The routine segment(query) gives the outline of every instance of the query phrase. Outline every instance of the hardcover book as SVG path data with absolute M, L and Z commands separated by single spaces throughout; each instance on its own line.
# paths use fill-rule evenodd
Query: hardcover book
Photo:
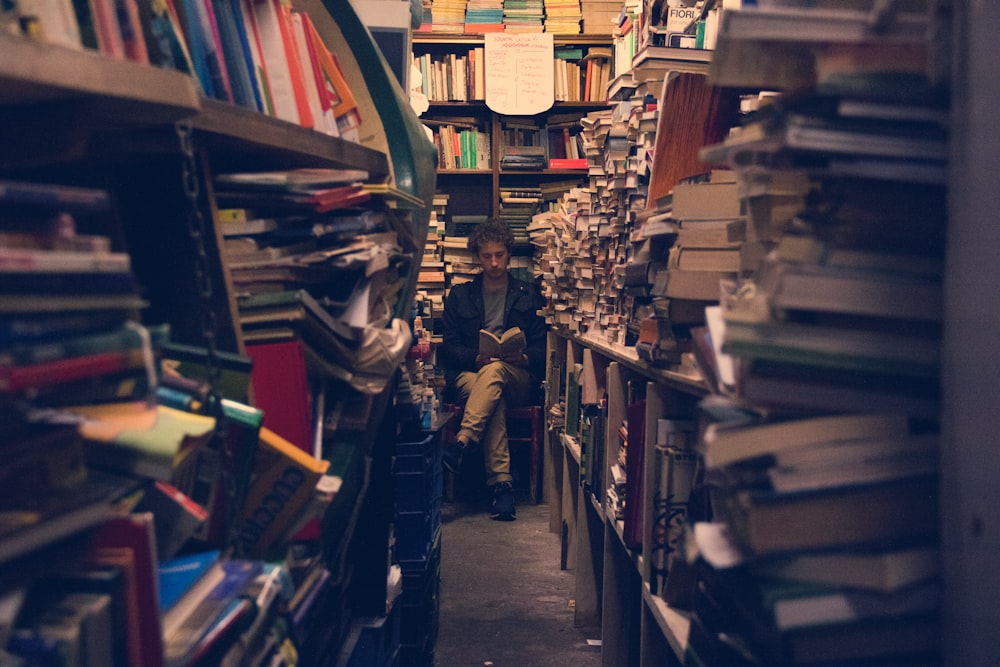
M 512 327 L 498 336 L 484 329 L 480 329 L 479 352 L 492 358 L 501 359 L 506 355 L 522 353 L 526 346 L 526 339 L 520 327 Z

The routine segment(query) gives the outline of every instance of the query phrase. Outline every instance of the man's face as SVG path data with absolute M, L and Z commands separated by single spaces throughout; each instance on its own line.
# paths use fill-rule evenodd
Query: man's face
M 479 250 L 478 257 L 483 269 L 484 275 L 488 278 L 495 279 L 499 279 L 503 277 L 507 270 L 510 258 L 509 253 L 504 244 L 497 242 L 488 242 L 480 245 Z

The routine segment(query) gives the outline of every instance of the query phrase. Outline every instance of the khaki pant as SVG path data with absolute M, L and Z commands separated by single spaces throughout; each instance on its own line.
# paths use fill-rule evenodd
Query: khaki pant
M 461 372 L 456 379 L 457 388 L 465 402 L 463 419 L 457 437 L 466 442 L 479 442 L 482 446 L 488 485 L 513 480 L 510 471 L 510 455 L 507 437 L 506 404 L 519 405 L 527 403 L 533 396 L 530 375 L 527 370 L 498 361 L 486 365 L 477 372 Z

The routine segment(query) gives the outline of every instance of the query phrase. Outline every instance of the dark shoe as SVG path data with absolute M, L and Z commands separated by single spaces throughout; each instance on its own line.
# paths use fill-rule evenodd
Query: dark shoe
M 516 519 L 516 511 L 512 486 L 510 482 L 501 482 L 493 486 L 493 496 L 490 514 L 492 519 L 500 521 L 512 521 Z
M 466 447 L 461 441 L 454 441 L 447 444 L 444 449 L 442 459 L 444 467 L 454 474 L 460 474 Z

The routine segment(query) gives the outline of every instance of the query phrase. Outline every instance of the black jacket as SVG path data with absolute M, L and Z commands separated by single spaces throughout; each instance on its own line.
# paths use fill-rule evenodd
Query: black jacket
M 479 333 L 485 322 L 485 311 L 482 290 L 483 277 L 479 275 L 473 281 L 452 286 L 445 302 L 442 323 L 443 343 L 437 350 L 439 364 L 443 367 L 446 380 L 449 386 L 453 386 L 458 373 L 462 371 L 476 371 Z M 538 310 L 544 307 L 544 299 L 536 285 L 509 276 L 504 313 L 504 330 L 514 326 L 520 327 L 525 333 L 527 341 L 528 370 L 534 382 L 539 383 L 544 376 L 547 327 L 543 317 L 537 314 Z

